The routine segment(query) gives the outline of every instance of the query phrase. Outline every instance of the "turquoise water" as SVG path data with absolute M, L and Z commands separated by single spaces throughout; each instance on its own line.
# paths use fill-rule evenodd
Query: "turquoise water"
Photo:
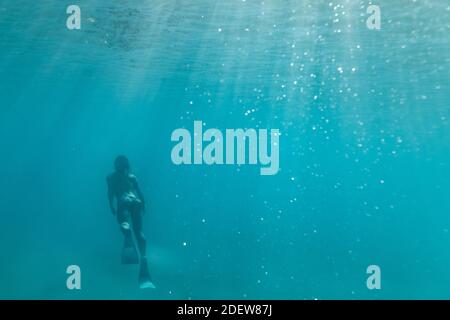
M 212 0 L 96 1 L 2 0 L 0 4 L 0 177 L 1 238 L 0 298 L 63 299 L 218 299 L 416 299 L 450 299 L 450 109 L 449 2 L 441 0 L 382 0 L 373 2 L 381 7 L 381 31 L 366 28 L 368 1 Z M 171 160 L 171 132 L 177 128 L 193 129 L 193 120 L 202 120 L 208 128 L 275 128 L 280 130 L 280 171 L 274 176 L 260 176 L 258 166 L 175 166 Z M 111 172 L 114 156 L 126 153 L 150 205 L 144 220 L 150 267 L 157 290 L 138 290 L 137 267 L 120 265 L 122 236 L 107 206 L 105 176 Z M 82 30 L 66 29 L 66 7 L 72 3 L 81 6 Z M 81 291 L 66 289 L 66 267 L 73 264 L 81 266 Z M 382 290 L 368 290 L 366 284 L 368 265 L 380 265 Z

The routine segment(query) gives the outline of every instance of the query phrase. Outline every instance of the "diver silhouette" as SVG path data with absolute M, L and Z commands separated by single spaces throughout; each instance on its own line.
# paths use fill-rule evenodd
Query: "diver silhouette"
M 131 174 L 130 164 L 126 156 L 121 155 L 116 158 L 114 163 L 115 171 L 107 177 L 108 193 L 109 204 L 112 214 L 116 216 L 118 222 L 121 230 L 124 235 L 124 244 L 122 252 L 122 264 L 138 264 L 140 259 L 140 269 L 139 282 L 141 288 L 154 288 L 149 275 L 146 254 L 146 239 L 143 233 L 143 215 L 145 214 L 146 204 L 135 175 Z M 139 255 L 137 251 L 133 239 L 133 232 L 138 245 Z

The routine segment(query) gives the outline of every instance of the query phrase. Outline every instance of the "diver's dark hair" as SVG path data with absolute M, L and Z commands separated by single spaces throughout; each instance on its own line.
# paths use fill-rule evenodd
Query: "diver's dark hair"
M 114 162 L 114 166 L 116 170 L 116 171 L 121 172 L 126 170 L 130 170 L 130 165 L 127 157 L 123 155 L 118 155 L 120 156 L 117 156 Z

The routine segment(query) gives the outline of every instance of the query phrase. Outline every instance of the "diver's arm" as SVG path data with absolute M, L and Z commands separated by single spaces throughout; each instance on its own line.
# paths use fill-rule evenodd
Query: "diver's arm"
M 110 209 L 112 214 L 115 215 L 116 213 L 116 208 L 114 206 L 114 197 L 109 191 L 108 193 L 108 197 Z
M 140 200 L 141 200 L 143 206 L 143 210 L 145 211 L 146 205 L 145 199 L 144 198 L 143 193 L 142 193 L 136 178 L 134 175 L 132 181 L 133 181 L 134 187 Z
M 110 177 L 107 178 L 108 190 L 108 199 L 111 212 L 114 216 L 116 213 L 116 209 L 114 205 L 114 193 L 113 195 L 111 184 Z

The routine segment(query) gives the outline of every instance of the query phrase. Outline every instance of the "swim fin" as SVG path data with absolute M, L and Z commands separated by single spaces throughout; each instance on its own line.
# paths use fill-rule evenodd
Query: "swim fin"
M 152 282 L 149 272 L 147 258 L 145 257 L 141 257 L 140 267 L 139 280 L 139 286 L 142 290 L 143 289 L 149 288 L 154 289 L 156 288 Z
M 122 254 L 121 261 L 122 259 L 122 264 L 138 264 L 139 262 L 139 255 L 133 240 L 131 233 L 129 235 L 125 236 L 124 245 L 122 250 Z

